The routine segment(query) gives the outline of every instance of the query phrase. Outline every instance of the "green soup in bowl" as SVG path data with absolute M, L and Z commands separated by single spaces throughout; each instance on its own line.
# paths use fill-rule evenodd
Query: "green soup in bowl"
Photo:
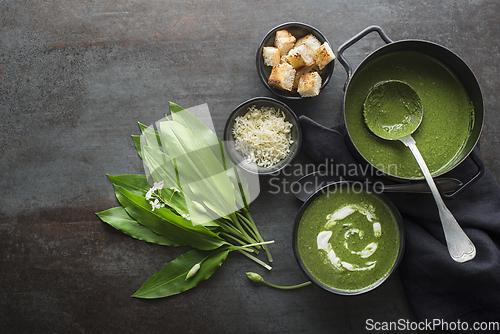
M 340 294 L 359 294 L 372 290 L 386 280 L 398 265 L 404 249 L 404 233 L 401 216 L 393 204 L 383 196 L 355 182 L 338 182 L 322 188 L 303 205 L 296 218 L 293 232 L 294 254 L 302 270 L 312 282 L 328 291 Z

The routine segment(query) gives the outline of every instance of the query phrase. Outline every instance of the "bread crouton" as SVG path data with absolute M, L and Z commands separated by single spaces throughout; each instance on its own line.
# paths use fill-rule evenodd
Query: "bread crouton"
M 310 65 L 314 64 L 313 51 L 310 49 L 305 45 L 300 45 L 302 46 L 295 47 L 294 50 L 299 53 L 304 61 L 306 67 L 307 66 L 312 66 Z
M 335 55 L 332 50 L 329 44 L 325 42 L 317 49 L 316 50 L 313 55 L 314 60 L 318 65 L 319 69 L 322 69 L 327 65 L 333 60 L 335 59 Z
M 287 62 L 293 67 L 297 70 L 307 65 L 304 59 L 298 49 L 299 48 L 294 48 L 290 50 L 288 54 L 283 56 L 282 59 Z
M 276 32 L 274 45 L 280 50 L 280 55 L 282 56 L 286 54 L 294 47 L 296 40 L 296 38 L 287 30 L 279 30 Z
M 279 48 L 268 46 L 264 47 L 263 48 L 263 54 L 264 64 L 267 66 L 274 66 L 279 64 L 281 59 L 280 54 Z
M 296 41 L 295 47 L 302 46 L 300 45 L 305 45 L 312 51 L 314 51 L 321 46 L 321 42 L 312 34 L 309 34 L 305 36 Z
M 307 67 L 300 68 L 302 69 L 296 71 L 296 74 L 294 79 L 294 83 L 292 88 L 292 92 L 297 92 L 297 90 L 300 78 L 305 74 L 317 71 L 319 71 L 318 66 L 315 64 L 312 65 Z
M 292 90 L 294 79 L 296 72 L 294 68 L 290 64 L 285 62 L 278 65 L 274 65 L 270 76 L 268 82 L 270 86 L 281 88 L 290 91 Z
M 309 34 L 297 40 L 294 48 L 299 51 L 306 64 L 305 66 L 311 66 L 314 62 L 314 52 L 321 46 L 321 42 L 312 34 Z
M 303 97 L 310 97 L 317 96 L 320 91 L 322 80 L 320 75 L 316 72 L 312 72 L 303 75 L 299 81 L 297 92 Z

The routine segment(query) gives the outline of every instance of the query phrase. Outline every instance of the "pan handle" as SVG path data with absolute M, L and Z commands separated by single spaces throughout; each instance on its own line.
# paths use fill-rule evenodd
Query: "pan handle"
M 346 42 L 340 46 L 337 53 L 339 62 L 342 64 L 347 73 L 347 78 L 344 85 L 343 89 L 345 92 L 348 82 L 350 81 L 352 74 L 352 70 L 349 64 L 343 55 L 344 51 L 351 46 L 357 42 L 368 34 L 375 31 L 379 34 L 383 41 L 388 44 L 393 42 L 384 32 L 379 26 L 369 26 Z
M 480 178 L 484 173 L 484 163 L 479 158 L 473 150 L 470 154 L 471 159 L 478 168 L 478 170 L 476 174 L 470 179 L 462 185 L 462 186 L 452 193 L 446 193 L 443 191 L 439 185 L 437 185 L 437 187 L 442 197 L 446 199 L 452 199 L 459 195 L 460 194 L 468 188 Z

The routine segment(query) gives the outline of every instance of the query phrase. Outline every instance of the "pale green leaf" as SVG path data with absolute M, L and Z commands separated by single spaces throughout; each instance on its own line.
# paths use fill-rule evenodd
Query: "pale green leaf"
M 154 135 L 154 136 L 156 139 L 156 145 L 161 145 L 160 137 L 159 136 L 158 131 L 154 130 L 152 127 L 148 126 L 145 125 L 139 122 L 138 123 L 142 134 L 143 133 L 144 135 L 145 131 L 147 134 Z M 153 139 L 153 137 L 149 137 L 152 139 Z
M 187 185 L 195 197 L 190 199 L 200 202 L 210 201 L 211 205 L 215 212 L 221 217 L 236 211 L 235 198 L 233 187 L 223 167 L 210 150 L 187 128 L 175 122 L 162 122 L 160 126 L 160 131 L 163 147 L 166 148 L 172 158 L 175 158 L 181 186 L 188 196 Z
M 199 139 L 205 146 L 211 150 L 214 155 L 224 167 L 225 163 L 224 158 L 221 151 L 220 142 L 219 138 L 216 135 L 209 127 L 191 113 L 185 109 L 179 106 L 174 103 L 170 102 L 170 108 L 173 121 L 178 123 L 189 129 L 192 133 L 196 134 L 197 139 Z M 206 111 L 207 115 L 203 115 L 210 118 L 210 115 L 207 106 Z
M 155 182 L 164 181 L 165 187 L 169 188 L 178 186 L 177 177 L 177 173 L 175 168 L 173 162 L 169 156 L 164 153 L 161 149 L 146 146 L 142 148 L 143 161 L 145 165 L 146 165 L 151 176 Z
M 242 171 L 235 166 L 227 155 L 225 148 L 223 143 L 209 127 L 187 110 L 170 101 L 170 109 L 173 120 L 183 125 L 194 133 L 200 141 L 201 141 L 211 150 L 227 172 L 229 178 L 233 186 L 233 191 L 235 195 L 235 199 L 239 207 L 247 207 L 251 199 L 248 187 L 248 182 L 247 178 Z

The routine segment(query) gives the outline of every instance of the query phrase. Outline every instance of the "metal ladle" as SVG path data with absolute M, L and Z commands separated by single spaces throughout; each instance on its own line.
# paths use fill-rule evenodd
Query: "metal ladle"
M 366 125 L 377 136 L 387 140 L 400 140 L 411 150 L 426 180 L 437 205 L 449 253 L 455 262 L 465 262 L 475 258 L 476 250 L 474 245 L 462 229 L 443 201 L 429 170 L 411 135 L 419 126 L 423 117 L 423 110 L 421 101 L 418 95 L 412 87 L 401 81 L 392 80 L 379 83 L 372 88 L 365 100 L 363 110 Z

